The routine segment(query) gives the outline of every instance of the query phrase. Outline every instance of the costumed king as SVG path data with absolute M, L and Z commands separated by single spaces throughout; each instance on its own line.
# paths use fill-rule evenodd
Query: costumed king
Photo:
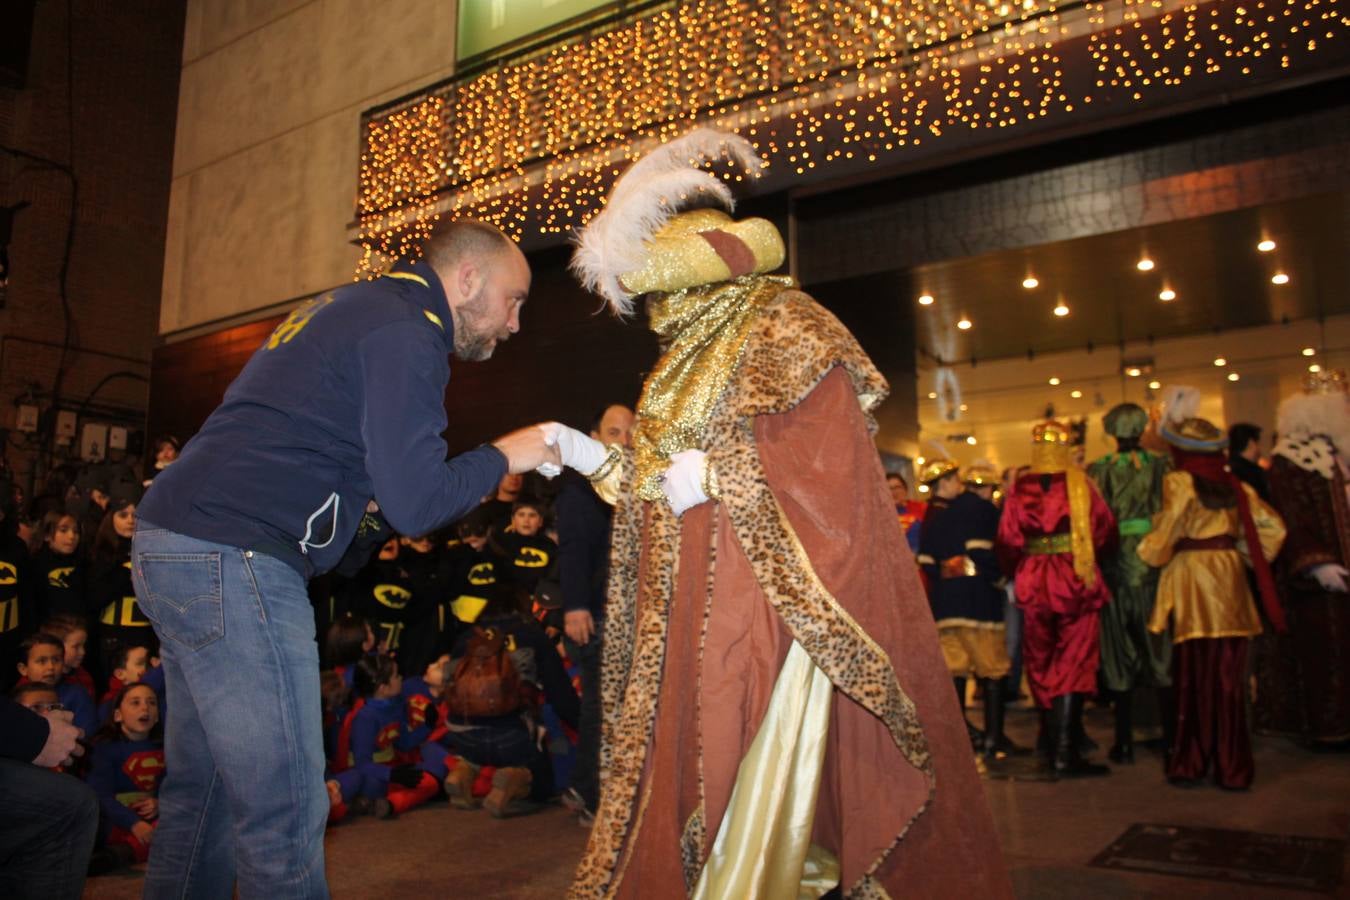
M 725 154 L 752 174 L 762 166 L 747 140 L 700 129 L 647 154 L 615 184 L 605 209 L 582 231 L 574 264 L 584 283 L 625 316 L 641 294 L 663 350 L 642 391 L 631 452 L 615 446 L 575 464 L 575 447 L 591 440 L 569 429 L 558 432 L 562 460 L 589 475 L 602 495 L 615 498 L 603 681 L 602 788 L 595 824 L 571 891 L 573 897 L 819 897 L 837 886 L 846 897 L 939 896 L 957 886 L 977 896 L 1010 897 L 1010 885 L 912 556 L 897 528 L 871 430 L 888 386 L 846 329 L 786 277 L 769 275 L 784 259 L 783 239 L 767 220 L 734 221 L 722 208 L 680 209 L 696 200 L 730 209 L 730 192 L 721 180 L 694 167 Z
M 1099 656 L 1099 611 L 1111 598 L 1096 561 L 1097 551 L 1115 539 L 1116 520 L 1088 476 L 1071 461 L 1070 430 L 1058 421 L 1047 421 L 1034 427 L 1031 469 L 1017 479 L 1005 501 L 999 526 L 997 550 L 1005 572 L 1013 575 L 1017 601 L 1024 614 L 1023 657 L 1029 688 L 1042 716 L 1042 733 L 1048 740 L 1050 770 L 1055 778 L 1106 775 L 1110 769 L 1081 757 L 1083 697 L 1095 692 Z
M 1171 445 L 1176 470 L 1164 477 L 1163 506 L 1136 552 L 1145 563 L 1162 569 L 1150 630 L 1160 634 L 1172 627 L 1176 713 L 1174 738 L 1167 752 L 1166 775 L 1174 784 L 1196 784 L 1212 769 L 1215 782 L 1222 788 L 1244 789 L 1252 783 L 1254 767 L 1246 718 L 1244 689 L 1249 638 L 1263 631 L 1247 580 L 1244 561 L 1252 566 L 1264 610 L 1277 631 L 1283 631 L 1283 617 L 1269 565 L 1284 540 L 1284 526 L 1277 514 L 1227 468 L 1225 434 L 1210 422 L 1196 416 L 1200 397 L 1195 387 L 1169 387 L 1158 434 Z
M 1277 414 L 1278 441 L 1269 475 L 1272 501 L 1289 531 L 1276 567 L 1288 620 L 1288 635 L 1273 637 L 1271 650 L 1276 677 L 1261 682 L 1255 713 L 1260 724 L 1276 732 L 1300 736 L 1323 750 L 1350 746 L 1350 573 L 1350 398 L 1345 371 L 1333 370 L 1307 374 L 1303 391 L 1282 401 Z
M 1163 479 L 1171 467 L 1169 457 L 1142 449 L 1139 442 L 1149 423 L 1148 413 L 1135 403 L 1122 403 L 1109 410 L 1103 420 L 1104 430 L 1117 441 L 1117 450 L 1090 464 L 1087 470 L 1116 519 L 1119 541 L 1116 552 L 1103 559 L 1102 570 L 1113 600 L 1101 612 L 1101 673 L 1103 686 L 1111 692 L 1115 716 L 1115 742 L 1108 754 L 1113 763 L 1132 763 L 1134 759 L 1132 703 L 1135 687 L 1157 688 L 1169 745 L 1171 721 L 1170 640 L 1147 631 L 1157 590 L 1158 570 L 1144 563 L 1135 550 L 1152 527 L 1152 516 L 1161 508 Z

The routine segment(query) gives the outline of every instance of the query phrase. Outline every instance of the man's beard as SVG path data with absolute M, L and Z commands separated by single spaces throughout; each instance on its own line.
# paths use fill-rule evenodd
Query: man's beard
M 509 336 L 509 331 L 493 334 L 485 321 L 488 317 L 488 304 L 484 288 L 480 287 L 477 292 L 451 313 L 454 326 L 454 345 L 456 358 L 465 361 L 483 361 L 490 358 L 497 342 L 505 341 Z

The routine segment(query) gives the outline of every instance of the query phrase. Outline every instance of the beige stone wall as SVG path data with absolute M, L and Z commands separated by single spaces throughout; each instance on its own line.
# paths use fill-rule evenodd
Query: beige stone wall
M 445 77 L 454 71 L 455 5 L 451 0 L 384 0 L 378 4 L 348 0 L 188 0 L 159 332 L 166 335 L 295 300 L 350 280 L 358 256 L 346 230 L 353 218 L 360 148 L 358 119 L 362 110 Z

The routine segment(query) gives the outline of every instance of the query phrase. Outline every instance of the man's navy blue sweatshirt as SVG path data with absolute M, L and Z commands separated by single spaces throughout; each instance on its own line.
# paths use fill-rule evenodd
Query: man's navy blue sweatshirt
M 423 535 L 470 511 L 507 471 L 505 454 L 488 444 L 446 461 L 444 397 L 450 374 L 448 357 L 453 350 L 453 326 L 447 299 L 438 277 L 425 262 L 398 265 L 389 275 L 326 293 L 293 311 L 251 358 L 198 434 L 187 443 L 179 460 L 155 478 L 137 511 L 143 527 L 161 527 L 189 536 L 260 552 L 283 560 L 307 578 L 333 568 L 343 556 L 372 497 L 394 529 L 404 534 Z

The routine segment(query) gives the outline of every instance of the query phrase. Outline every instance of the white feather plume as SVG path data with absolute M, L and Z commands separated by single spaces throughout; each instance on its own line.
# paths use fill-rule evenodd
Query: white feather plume
M 1199 389 L 1185 385 L 1169 385 L 1163 392 L 1161 400 L 1163 408 L 1162 417 L 1163 424 L 1174 425 L 1197 416 L 1199 409 L 1201 397 Z
M 632 165 L 613 186 L 606 206 L 575 236 L 576 250 L 569 266 L 585 288 L 604 297 L 617 315 L 631 315 L 634 302 L 619 280 L 622 275 L 642 268 L 647 241 L 697 195 L 709 197 L 729 211 L 735 206 L 726 182 L 698 166 L 725 156 L 756 178 L 763 161 L 746 138 L 709 128 L 699 128 L 652 151 Z

